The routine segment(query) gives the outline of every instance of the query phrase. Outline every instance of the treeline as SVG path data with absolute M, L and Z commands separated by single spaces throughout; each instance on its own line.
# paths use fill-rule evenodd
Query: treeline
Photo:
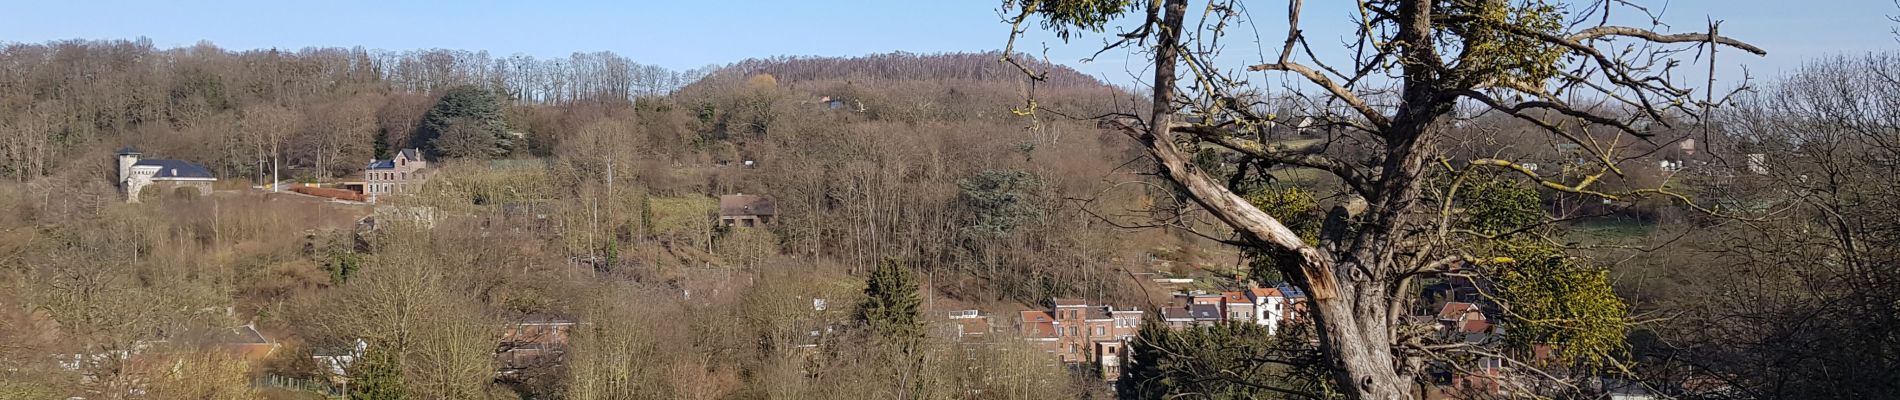
M 434 50 L 395 52 L 347 48 L 309 48 L 296 51 L 275 50 L 228 51 L 205 43 L 185 48 L 157 49 L 148 41 L 74 41 L 7 45 L 0 52 L 0 125 L 10 133 L 0 144 L 0 175 L 18 181 L 51 174 L 66 163 L 92 161 L 102 148 L 131 144 L 147 146 L 150 154 L 201 161 L 223 176 L 251 176 L 270 160 L 312 168 L 355 164 L 373 157 L 371 143 L 379 136 L 390 136 L 392 146 L 402 146 L 436 95 L 454 86 L 472 85 L 491 90 L 519 105 L 556 105 L 587 101 L 627 102 L 636 97 L 663 95 L 711 70 L 679 71 L 640 64 L 609 52 L 579 53 L 567 58 L 539 59 L 527 56 L 492 57 L 485 52 Z
M 765 73 L 787 80 L 810 80 L 839 79 L 869 82 L 874 81 L 906 81 L 969 82 L 973 81 L 1018 82 L 1023 78 L 1021 70 L 1002 62 L 1002 52 L 920 54 L 900 52 L 853 57 L 811 57 L 791 56 L 744 60 L 729 66 L 729 70 L 750 74 Z M 1027 59 L 1023 64 L 1035 71 L 1048 71 L 1041 84 L 1056 87 L 1099 87 L 1105 85 L 1101 81 L 1066 67 L 1048 64 L 1034 59 Z

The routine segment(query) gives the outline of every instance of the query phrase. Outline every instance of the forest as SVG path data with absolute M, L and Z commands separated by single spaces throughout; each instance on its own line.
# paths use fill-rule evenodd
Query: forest
M 1619 57 L 1682 58 L 1678 45 L 1761 52 L 1735 38 L 1638 34 L 1643 51 L 1612 54 L 1588 35 L 1620 30 L 1546 23 L 1544 1 L 1453 2 L 1369 1 L 1357 71 L 1307 67 L 1293 57 L 1227 72 L 1210 66 L 1215 53 L 1152 46 L 1141 86 L 1115 85 L 1008 47 L 1003 52 L 768 57 L 677 72 L 602 51 L 549 59 L 462 50 L 224 49 L 210 43 L 161 49 L 147 39 L 0 43 L 0 399 L 507 399 L 1596 398 L 1639 392 L 1657 399 L 1889 398 L 1900 395 L 1900 180 L 1900 53 L 1831 56 L 1722 96 L 1679 90 L 1666 69 Z M 1187 0 L 1005 2 L 1012 42 L 1027 29 L 1128 38 L 1111 46 L 1193 45 L 1225 33 L 1206 23 L 1239 21 L 1240 13 L 1219 7 L 1183 26 Z M 1117 370 L 1062 361 L 1031 337 L 1021 315 L 1058 306 L 1063 298 L 1148 311 Z M 1308 313 L 1277 329 L 1230 321 L 1168 329 L 1175 294 L 1277 287 L 1306 292 Z M 339 187 L 409 148 L 424 156 L 433 175 L 413 193 L 365 202 L 327 200 L 278 187 Z M 147 193 L 128 203 L 115 157 L 123 149 L 204 165 L 217 179 L 210 192 Z M 1482 341 L 1439 333 L 1440 287 L 1471 286 L 1494 325 Z M 728 195 L 770 197 L 776 218 L 759 228 L 721 223 Z M 1235 77 L 1258 71 L 1287 72 L 1311 85 L 1268 89 Z M 1446 3 L 1452 18 L 1406 26 L 1417 3 Z M 1425 36 L 1459 41 L 1457 55 L 1414 53 Z M 1129 16 L 1143 24 L 1109 29 L 1102 20 Z M 965 309 L 986 321 L 973 341 Z M 1594 94 L 1549 93 L 1534 80 Z M 1293 28 L 1284 50 L 1308 46 Z

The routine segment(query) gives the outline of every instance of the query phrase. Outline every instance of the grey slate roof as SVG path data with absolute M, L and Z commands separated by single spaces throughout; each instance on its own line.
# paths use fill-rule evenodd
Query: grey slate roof
M 1220 320 L 1222 316 L 1219 305 L 1209 304 L 1195 304 L 1188 307 L 1188 311 L 1195 320 Z
M 392 169 L 396 167 L 394 158 L 383 160 L 373 160 L 367 165 L 365 169 Z M 422 161 L 423 159 L 418 149 L 412 148 L 408 149 L 403 149 L 399 152 L 401 157 L 411 160 Z
M 1165 319 L 1170 320 L 1188 320 L 1192 319 L 1187 310 L 1183 308 L 1175 307 L 1170 307 L 1162 310 Z
M 177 178 L 215 178 L 208 168 L 198 164 L 180 160 L 153 159 L 139 160 L 134 166 L 159 166 L 158 174 L 154 175 L 154 179 Z

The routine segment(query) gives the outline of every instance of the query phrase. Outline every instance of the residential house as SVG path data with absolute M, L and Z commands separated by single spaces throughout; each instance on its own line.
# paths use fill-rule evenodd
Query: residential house
M 1224 320 L 1225 316 L 1219 304 L 1190 304 L 1186 309 L 1192 321 L 1191 325 L 1198 326 L 1210 326 Z
M 951 337 L 960 342 L 978 342 L 986 340 L 990 337 L 993 329 L 990 316 L 984 315 L 978 310 L 960 310 L 948 312 L 948 316 L 950 332 L 946 332 Z
M 1194 318 L 1190 315 L 1185 307 L 1169 307 L 1162 310 L 1163 317 L 1169 328 L 1174 329 L 1183 329 L 1194 325 Z
M 500 373 L 504 375 L 511 375 L 523 370 L 544 365 L 559 363 L 567 348 L 571 331 L 576 326 L 576 322 L 564 318 L 549 316 L 534 316 L 519 321 L 506 327 L 503 332 L 497 353 L 502 365 Z
M 1086 359 L 1085 345 L 1090 342 L 1088 336 L 1090 332 L 1088 320 L 1088 306 L 1085 301 L 1074 299 L 1052 299 L 1056 328 L 1059 333 L 1058 353 L 1062 361 L 1066 363 L 1077 363 Z
M 777 216 L 775 201 L 768 197 L 740 193 L 731 195 L 721 195 L 719 201 L 719 222 L 722 226 L 733 227 L 744 227 L 748 228 L 767 225 L 773 223 Z
M 1126 357 L 1127 340 L 1117 340 L 1115 341 L 1095 341 L 1093 350 L 1098 368 L 1099 377 L 1106 381 L 1113 382 L 1119 379 L 1123 361 Z
M 1455 302 L 1450 302 L 1443 306 L 1436 317 L 1447 330 L 1465 334 L 1484 333 L 1489 331 L 1490 325 L 1480 307 L 1473 303 Z
M 364 190 L 368 199 L 372 202 L 384 197 L 420 192 L 423 186 L 435 171 L 429 169 L 429 163 L 418 149 L 405 149 L 398 152 L 393 158 L 385 160 L 372 160 L 366 167 L 364 172 L 365 178 Z
M 1138 333 L 1144 313 L 1137 309 L 1123 309 L 1105 305 L 1090 305 L 1078 299 L 1052 299 L 1050 311 L 1032 310 L 1021 312 L 1020 336 L 1025 340 L 1043 343 L 1064 363 L 1073 364 L 1089 363 L 1095 366 L 1105 379 L 1112 380 L 1119 375 L 1119 369 L 1126 343 Z
M 1194 291 L 1177 293 L 1173 296 L 1173 305 L 1179 307 L 1185 307 L 1198 304 L 1209 305 L 1220 305 L 1223 297 L 1219 294 L 1208 293 L 1196 290 L 1198 291 Z
M 366 340 L 360 338 L 355 340 L 347 347 L 320 348 L 312 352 L 312 358 L 323 371 L 334 381 L 348 376 L 348 371 L 351 365 L 366 354 L 368 344 Z
M 1305 297 L 1298 288 L 1283 283 L 1271 288 L 1253 287 L 1243 291 L 1227 291 L 1216 294 L 1197 291 L 1176 293 L 1173 297 L 1172 306 L 1162 310 L 1164 318 L 1171 328 L 1181 328 L 1200 325 L 1209 325 L 1221 321 L 1232 321 L 1265 325 L 1269 327 L 1269 331 L 1277 333 L 1278 327 L 1289 321 L 1303 318 L 1306 310 Z
M 1246 292 L 1236 291 L 1227 291 L 1221 293 L 1223 311 L 1227 320 L 1241 322 L 1255 322 L 1258 315 L 1255 309 L 1255 305 Z
M 163 191 L 157 193 L 195 195 L 209 194 L 217 179 L 205 166 L 187 161 L 163 159 L 141 159 L 142 154 L 133 148 L 127 147 L 120 150 L 117 155 L 118 165 L 118 184 L 128 203 L 136 203 L 145 190 L 150 189 Z
M 254 362 L 264 360 L 270 356 L 281 346 L 277 343 L 271 340 L 258 331 L 252 323 L 232 328 L 217 341 L 216 346 L 230 351 L 245 360 Z
M 1308 314 L 1308 305 L 1306 302 L 1306 296 L 1302 289 L 1285 282 L 1275 285 L 1274 289 L 1280 293 L 1286 309 L 1283 321 L 1294 321 L 1307 319 Z
M 1278 289 L 1254 287 L 1245 292 L 1248 301 L 1252 302 L 1252 309 L 1254 313 L 1252 319 L 1255 323 L 1266 326 L 1269 332 L 1276 334 L 1279 326 L 1287 319 L 1289 304 Z
M 1034 342 L 1046 352 L 1055 353 L 1059 351 L 1061 332 L 1057 329 L 1054 314 L 1048 311 L 1036 310 L 1025 310 L 1020 312 L 1019 318 L 1018 334 L 1024 340 Z

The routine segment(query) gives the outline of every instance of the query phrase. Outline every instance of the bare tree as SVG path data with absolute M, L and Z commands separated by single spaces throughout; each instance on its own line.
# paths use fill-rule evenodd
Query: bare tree
M 1695 115 L 1722 100 L 1708 92 L 1699 97 L 1679 81 L 1678 58 L 1697 48 L 1711 61 L 1718 46 L 1764 55 L 1759 48 L 1713 33 L 1672 33 L 1608 24 L 1611 12 L 1647 12 L 1613 0 L 1572 6 L 1538 0 L 1516 1 L 1379 0 L 1360 2 L 1345 62 L 1322 60 L 1301 32 L 1301 0 L 1286 2 L 1288 30 L 1278 54 L 1260 56 L 1265 62 L 1237 69 L 1215 63 L 1224 38 L 1244 23 L 1249 4 L 1231 0 L 1209 0 L 1196 9 L 1201 18 L 1189 25 L 1190 1 L 1011 0 L 1004 3 L 1011 29 L 1011 50 L 1033 17 L 1065 39 L 1085 31 L 1099 31 L 1124 13 L 1133 12 L 1133 28 L 1113 36 L 1103 50 L 1130 47 L 1152 55 L 1151 109 L 1105 118 L 1144 148 L 1161 176 L 1194 204 L 1235 231 L 1230 243 L 1276 257 L 1279 271 L 1309 293 L 1322 347 L 1338 388 L 1354 399 L 1398 399 L 1418 396 L 1410 387 L 1428 359 L 1449 349 L 1424 345 L 1400 323 L 1419 277 L 1443 276 L 1459 266 L 1496 265 L 1501 271 L 1516 267 L 1514 258 L 1478 250 L 1483 244 L 1527 232 L 1547 221 L 1486 232 L 1459 228 L 1455 197 L 1463 178 L 1498 170 L 1544 188 L 1622 202 L 1645 196 L 1684 197 L 1660 187 L 1608 193 L 1592 185 L 1603 177 L 1623 174 L 1616 148 L 1652 136 L 1648 127 L 1668 124 L 1665 114 Z M 1462 103 L 1526 121 L 1588 152 L 1592 170 L 1572 182 L 1549 177 L 1506 159 L 1449 159 L 1437 147 L 1456 133 L 1454 110 Z M 1343 199 L 1328 212 L 1311 241 L 1286 223 L 1290 215 L 1273 215 L 1192 159 L 1202 143 L 1241 154 L 1264 173 L 1270 168 L 1312 169 L 1337 180 Z M 1260 93 L 1249 90 L 1248 71 L 1284 74 L 1299 83 L 1289 89 L 1321 93 L 1303 100 L 1340 134 L 1316 148 L 1293 148 L 1267 141 L 1264 130 L 1277 116 L 1257 112 Z M 1602 141 L 1578 131 L 1610 131 L 1614 140 Z M 1358 152 L 1329 151 L 1333 147 L 1358 147 Z M 1452 180 L 1448 188 L 1431 180 L 1436 177 Z M 1033 81 L 1041 75 L 1023 66 Z

